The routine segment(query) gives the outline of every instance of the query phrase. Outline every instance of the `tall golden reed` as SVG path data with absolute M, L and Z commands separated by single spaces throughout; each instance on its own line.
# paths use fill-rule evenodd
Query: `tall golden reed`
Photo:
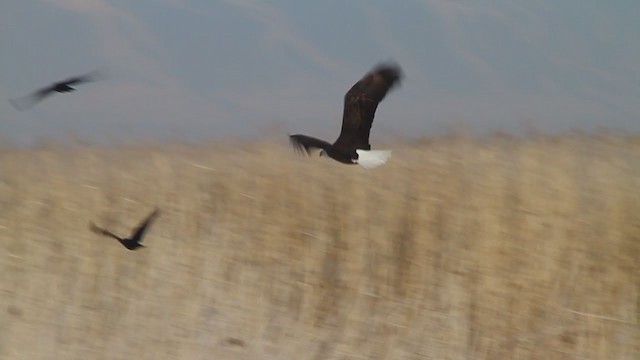
M 211 145 L 154 144 L 113 148 L 88 146 L 1 150 L 0 158 L 0 359 L 625 359 L 640 359 L 640 141 L 635 137 L 571 133 L 560 136 L 533 135 L 527 138 L 445 136 L 384 146 L 395 149 L 390 163 L 370 171 L 317 158 L 300 158 L 284 145 L 268 141 Z M 148 247 L 132 253 L 115 242 L 87 231 L 90 220 L 124 235 L 156 205 L 163 211 L 145 240 Z

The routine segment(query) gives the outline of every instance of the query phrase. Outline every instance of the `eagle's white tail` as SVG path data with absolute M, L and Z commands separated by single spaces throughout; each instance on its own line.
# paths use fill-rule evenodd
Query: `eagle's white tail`
M 388 160 L 391 155 L 391 150 L 363 150 L 359 149 L 355 151 L 358 155 L 357 163 L 363 167 L 367 169 L 374 168 L 379 166 L 383 164 Z

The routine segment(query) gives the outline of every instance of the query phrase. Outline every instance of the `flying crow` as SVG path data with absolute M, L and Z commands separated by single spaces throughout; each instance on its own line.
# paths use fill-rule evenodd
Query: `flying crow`
M 159 214 L 159 210 L 156 208 L 148 217 L 136 227 L 129 238 L 122 238 L 105 229 L 100 228 L 92 222 L 90 224 L 90 229 L 95 233 L 102 235 L 108 236 L 114 238 L 120 242 L 125 247 L 130 250 L 135 250 L 140 247 L 145 247 L 140 243 L 148 227 Z
M 77 90 L 71 86 L 101 79 L 104 77 L 102 72 L 97 70 L 90 73 L 76 77 L 72 77 L 62 81 L 57 82 L 37 90 L 34 92 L 17 99 L 10 99 L 9 101 L 17 110 L 24 110 L 31 107 L 45 98 L 55 93 L 62 93 L 71 92 Z

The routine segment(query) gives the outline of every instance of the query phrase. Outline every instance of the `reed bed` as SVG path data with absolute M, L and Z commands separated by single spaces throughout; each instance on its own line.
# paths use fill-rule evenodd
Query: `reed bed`
M 318 158 L 299 158 L 284 143 L 268 140 L 189 145 L 176 143 L 102 147 L 87 145 L 0 150 L 0 359 L 595 359 L 639 359 L 640 350 L 640 139 L 633 136 L 571 133 L 557 136 L 535 134 L 526 137 L 453 135 L 375 145 L 395 150 L 389 163 L 370 171 Z M 88 230 L 90 220 L 124 236 L 156 205 L 163 211 L 145 239 L 146 248 L 133 252 Z

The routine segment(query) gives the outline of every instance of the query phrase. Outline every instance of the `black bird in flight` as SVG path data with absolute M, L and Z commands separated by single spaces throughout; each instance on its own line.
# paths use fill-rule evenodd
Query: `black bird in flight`
M 320 156 L 327 156 L 344 164 L 358 164 L 366 168 L 372 168 L 384 164 L 390 156 L 391 150 L 372 150 L 369 141 L 370 131 L 378 104 L 384 99 L 389 90 L 399 83 L 403 75 L 399 66 L 395 64 L 379 64 L 351 87 L 344 97 L 344 105 L 342 129 L 338 139 L 332 144 L 319 139 L 300 134 L 289 135 L 291 143 L 298 152 L 310 155 L 310 149 L 321 149 Z
M 65 80 L 57 82 L 37 90 L 34 92 L 17 99 L 10 99 L 9 101 L 17 110 L 24 110 L 31 107 L 45 98 L 55 93 L 62 93 L 71 92 L 77 90 L 71 86 L 74 85 L 78 85 L 87 82 L 95 81 L 104 78 L 104 75 L 102 71 L 96 70 L 92 72 L 84 75 L 69 78 Z
M 130 250 L 135 250 L 140 247 L 145 247 L 140 243 L 147 229 L 154 220 L 159 214 L 159 210 L 156 208 L 147 218 L 136 227 L 129 238 L 122 238 L 105 229 L 103 229 L 97 226 L 92 222 L 90 224 L 90 229 L 95 233 L 102 235 L 108 236 L 114 238 L 120 242 L 125 247 Z

